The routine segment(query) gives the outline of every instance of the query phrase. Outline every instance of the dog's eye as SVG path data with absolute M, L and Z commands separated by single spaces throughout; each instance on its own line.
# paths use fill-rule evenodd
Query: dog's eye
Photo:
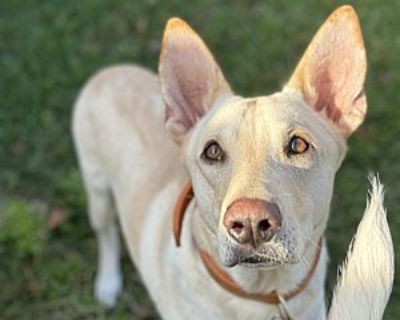
M 224 153 L 222 149 L 218 143 L 214 141 L 210 141 L 206 146 L 203 152 L 203 156 L 206 160 L 214 162 L 216 161 L 220 161 L 224 159 Z
M 295 136 L 291 138 L 288 148 L 288 155 L 294 155 L 301 154 L 305 153 L 308 149 L 309 147 L 309 143 L 302 138 L 297 136 Z

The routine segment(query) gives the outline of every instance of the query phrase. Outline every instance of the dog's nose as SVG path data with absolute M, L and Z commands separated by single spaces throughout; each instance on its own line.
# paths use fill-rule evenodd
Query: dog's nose
M 223 223 L 229 233 L 235 240 L 241 244 L 249 244 L 256 248 L 260 243 L 268 242 L 278 231 L 282 222 L 281 214 L 279 208 L 276 204 L 257 199 L 243 198 L 236 200 L 229 206 L 224 218 Z

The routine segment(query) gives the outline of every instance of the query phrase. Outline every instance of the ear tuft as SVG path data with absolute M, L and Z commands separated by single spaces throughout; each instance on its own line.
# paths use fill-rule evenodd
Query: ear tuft
M 212 106 L 218 97 L 223 94 L 231 93 L 230 87 L 225 80 L 223 75 L 219 67 L 208 49 L 201 39 L 186 22 L 178 18 L 171 18 L 168 22 L 165 29 L 159 65 L 159 75 L 161 83 L 161 89 L 166 107 L 165 112 L 165 123 L 167 130 L 173 139 L 179 143 L 183 138 L 187 132 Z
M 300 91 L 307 103 L 317 111 L 322 112 L 328 117 L 345 137 L 349 136 L 364 120 L 367 108 L 366 98 L 364 92 L 364 83 L 366 75 L 367 64 L 363 38 L 357 15 L 351 6 L 342 6 L 331 15 L 320 28 L 308 47 L 285 88 Z
M 192 30 L 188 24 L 183 20 L 177 17 L 171 17 L 167 22 L 164 33 L 165 36 L 169 34 L 167 33 L 176 28 L 182 29 L 186 29 L 190 31 Z

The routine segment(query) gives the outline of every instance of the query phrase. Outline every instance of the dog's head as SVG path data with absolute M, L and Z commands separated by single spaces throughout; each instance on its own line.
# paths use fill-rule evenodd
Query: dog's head
M 345 6 L 340 8 L 331 15 L 316 34 L 290 79 L 282 91 L 268 96 L 252 98 L 243 98 L 233 93 L 212 55 L 197 34 L 182 20 L 174 18 L 168 22 L 164 37 L 159 70 L 163 95 L 166 107 L 165 120 L 167 131 L 181 148 L 192 182 L 198 205 L 207 224 L 214 234 L 221 262 L 226 266 L 242 265 L 256 267 L 273 267 L 284 264 L 299 262 L 308 246 L 322 235 L 327 221 L 335 174 L 341 163 L 346 151 L 346 139 L 363 121 L 366 111 L 366 99 L 363 89 L 366 72 L 366 56 L 357 16 L 351 7 Z

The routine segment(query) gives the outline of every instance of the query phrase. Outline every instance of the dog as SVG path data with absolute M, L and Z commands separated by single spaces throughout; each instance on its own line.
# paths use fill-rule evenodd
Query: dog
M 351 6 L 344 6 L 337 9 L 319 29 L 283 90 L 268 96 L 244 98 L 233 93 L 215 59 L 199 36 L 181 19 L 173 18 L 168 21 L 163 39 L 159 67 L 159 79 L 151 72 L 134 65 L 115 66 L 101 71 L 88 81 L 77 100 L 73 115 L 73 135 L 87 195 L 89 219 L 98 239 L 98 271 L 95 282 L 95 295 L 102 304 L 113 307 L 122 288 L 117 217 L 128 251 L 163 319 L 327 319 L 324 286 L 328 255 L 324 235 L 329 213 L 335 175 L 345 156 L 347 139 L 363 122 L 367 108 L 364 84 L 367 66 L 365 49 L 357 15 Z M 370 201 L 351 247 L 328 314 L 328 319 L 381 319 L 390 294 L 393 280 L 393 247 L 383 202 L 383 186 L 373 177 Z

